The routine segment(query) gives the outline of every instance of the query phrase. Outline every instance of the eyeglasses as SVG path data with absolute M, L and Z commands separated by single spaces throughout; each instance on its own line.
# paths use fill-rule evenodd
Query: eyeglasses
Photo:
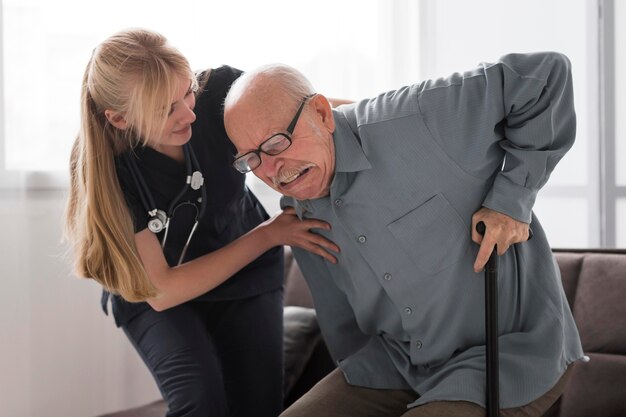
M 271 136 L 260 144 L 258 148 L 235 158 L 232 165 L 236 170 L 242 173 L 247 173 L 259 167 L 262 163 L 261 154 L 262 153 L 272 156 L 276 156 L 286 150 L 292 144 L 292 135 L 305 104 L 307 100 L 316 94 L 311 94 L 303 98 L 297 112 L 284 133 L 277 133 Z

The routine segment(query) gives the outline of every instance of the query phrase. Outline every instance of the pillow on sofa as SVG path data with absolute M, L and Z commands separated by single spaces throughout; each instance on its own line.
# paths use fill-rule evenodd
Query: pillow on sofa
M 303 371 L 315 348 L 321 342 L 321 334 L 314 309 L 296 306 L 286 306 L 284 309 L 284 367 L 285 371 L 284 382 L 284 397 L 286 398 Z

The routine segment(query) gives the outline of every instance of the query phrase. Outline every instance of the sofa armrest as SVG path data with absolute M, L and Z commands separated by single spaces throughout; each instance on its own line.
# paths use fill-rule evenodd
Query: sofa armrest
M 301 271 L 293 257 L 293 253 L 289 247 L 285 247 L 285 281 L 284 304 L 286 306 L 297 306 L 309 308 L 313 308 L 313 302 L 311 294 Z

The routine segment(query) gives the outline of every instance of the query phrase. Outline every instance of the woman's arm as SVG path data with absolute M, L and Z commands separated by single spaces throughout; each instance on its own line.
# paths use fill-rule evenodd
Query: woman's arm
M 329 97 L 327 98 L 332 107 L 334 108 L 344 104 L 349 104 L 354 103 L 354 101 L 345 99 L 335 98 L 331 98 Z
M 308 219 L 300 220 L 295 214 L 295 209 L 287 209 L 224 247 L 178 266 L 172 267 L 168 265 L 157 237 L 146 228 L 135 235 L 136 246 L 145 269 L 150 279 L 160 292 L 159 296 L 146 300 L 155 311 L 162 311 L 190 300 L 215 288 L 266 251 L 273 247 L 281 245 L 291 245 L 300 247 L 321 256 L 334 263 L 337 259 L 326 250 L 340 252 L 335 244 L 318 234 L 312 233 L 310 229 L 330 229 L 329 225 L 323 221 Z

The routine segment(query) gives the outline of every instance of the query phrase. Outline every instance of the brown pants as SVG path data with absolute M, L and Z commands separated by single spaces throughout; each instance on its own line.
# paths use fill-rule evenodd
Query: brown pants
M 347 385 L 340 369 L 335 369 L 307 393 L 281 414 L 281 417 L 440 417 L 485 417 L 486 413 L 485 409 L 474 403 L 463 401 L 445 401 L 428 403 L 424 405 L 407 409 L 406 405 L 416 400 L 419 396 L 412 391 L 371 389 Z M 563 392 L 571 371 L 571 365 L 554 387 L 541 397 L 534 401 L 521 407 L 500 410 L 500 417 L 539 417 L 547 411 Z

